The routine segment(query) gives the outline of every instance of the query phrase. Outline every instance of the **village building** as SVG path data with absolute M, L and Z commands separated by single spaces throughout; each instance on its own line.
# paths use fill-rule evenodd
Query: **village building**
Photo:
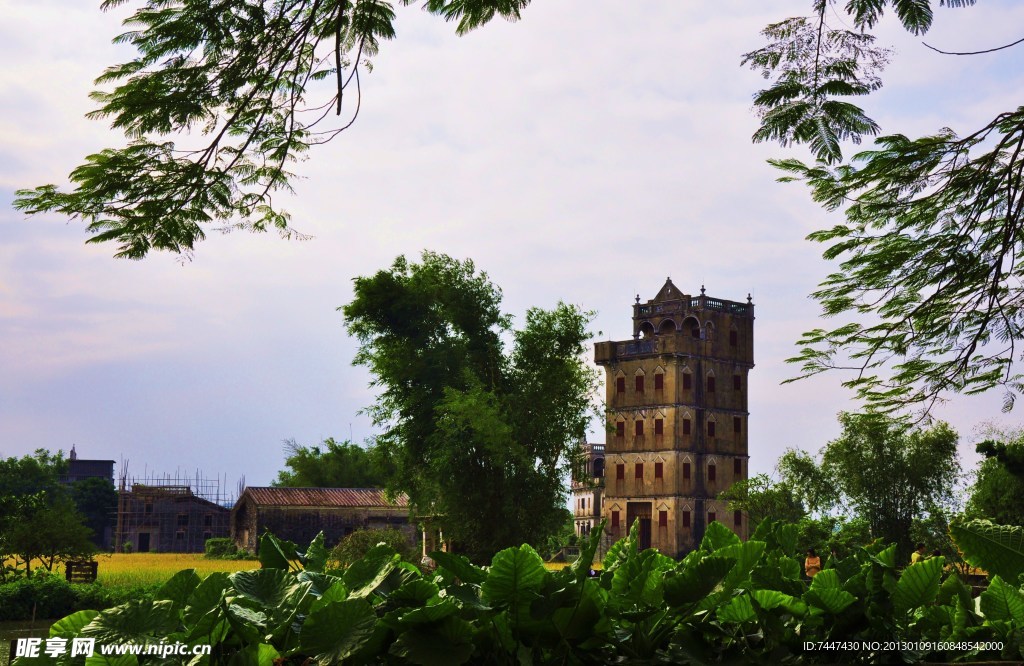
M 609 434 L 605 449 L 605 482 L 601 516 L 606 519 L 610 542 L 625 536 L 634 521 L 639 521 L 640 547 L 653 547 L 675 557 L 698 546 L 708 524 L 717 520 L 745 539 L 748 535 L 747 517 L 738 511 L 732 512 L 717 496 L 734 482 L 748 477 L 748 372 L 753 366 L 753 336 L 754 306 L 749 297 L 745 303 L 707 297 L 703 286 L 698 297 L 680 292 L 669 278 L 654 299 L 641 303 L 638 295 L 633 308 L 633 339 L 596 343 L 594 360 L 606 371 L 606 399 Z
M 574 533 L 581 538 L 587 537 L 600 521 L 604 479 L 604 466 L 605 444 L 585 443 L 581 445 L 581 458 L 574 467 L 571 482 L 571 496 L 573 508 Z
M 229 535 L 230 509 L 195 494 L 189 485 L 153 485 L 134 483 L 128 489 L 123 482 L 119 494 L 117 521 L 115 532 L 115 551 L 121 552 L 199 553 L 204 551 L 206 539 L 223 538 Z
M 411 545 L 417 543 L 417 529 L 409 520 L 408 498 L 403 493 L 390 502 L 382 489 L 328 488 L 246 487 L 230 512 L 231 536 L 238 547 L 256 552 L 260 535 L 268 531 L 277 537 L 305 546 L 323 531 L 327 547 L 335 545 L 355 530 L 364 529 L 394 528 L 403 532 Z

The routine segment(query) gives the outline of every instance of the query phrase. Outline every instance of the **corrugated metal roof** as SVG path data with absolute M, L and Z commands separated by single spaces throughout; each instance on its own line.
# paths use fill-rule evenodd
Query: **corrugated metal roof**
M 256 505 L 269 506 L 347 506 L 372 507 L 408 507 L 408 497 L 404 494 L 400 494 L 393 503 L 386 500 L 382 489 L 368 488 L 290 488 L 268 487 L 247 487 L 241 497 L 248 495 Z

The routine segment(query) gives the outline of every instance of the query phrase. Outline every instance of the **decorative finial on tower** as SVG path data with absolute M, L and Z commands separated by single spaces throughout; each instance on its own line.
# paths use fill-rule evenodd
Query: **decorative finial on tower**
M 702 283 L 701 290 L 700 289 L 702 297 L 705 293 L 705 288 L 703 284 Z
M 752 304 L 752 297 L 750 293 L 748 293 L 748 295 L 747 300 L 748 304 Z
M 638 293 L 635 298 L 635 301 L 638 305 L 640 301 L 640 297 Z
M 74 443 L 70 452 L 70 460 L 75 461 L 73 460 L 77 460 L 77 455 Z

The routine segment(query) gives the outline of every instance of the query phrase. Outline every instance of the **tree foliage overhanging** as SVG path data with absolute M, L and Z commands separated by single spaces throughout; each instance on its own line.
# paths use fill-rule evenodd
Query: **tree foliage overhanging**
M 754 98 L 762 123 L 753 139 L 808 144 L 817 161 L 809 165 L 797 159 L 771 160 L 787 174 L 781 179 L 807 182 L 814 199 L 829 210 L 844 210 L 846 221 L 810 235 L 809 239 L 829 245 L 823 256 L 841 263 L 814 294 L 826 316 L 843 319 L 836 327 L 815 329 L 803 335 L 801 353 L 789 361 L 801 364 L 803 377 L 839 368 L 854 373 L 845 383 L 871 406 L 889 411 L 911 406 L 925 413 L 947 392 L 972 394 L 1001 387 L 1006 411 L 1024 387 L 1024 376 L 1013 370 L 1024 320 L 1024 294 L 1018 286 L 1024 270 L 1017 262 L 1024 245 L 1024 107 L 993 114 L 984 126 L 964 136 L 947 127 L 917 139 L 898 134 L 877 138 L 875 147 L 844 159 L 841 142 L 880 134 L 881 128 L 852 100 L 881 88 L 880 70 L 892 54 L 874 46 L 871 31 L 890 8 L 910 33 L 923 36 L 932 25 L 935 6 L 967 7 L 975 0 L 898 0 L 812 0 L 813 16 L 789 19 L 764 30 L 770 44 L 745 56 L 743 61 L 773 81 Z M 851 25 L 853 29 L 832 27 L 831 23 Z
M 591 313 L 561 302 L 552 310 L 528 309 L 522 329 L 512 330 L 510 317 L 500 311 L 501 292 L 472 263 L 425 251 L 419 265 L 400 256 L 389 269 L 355 280 L 354 300 L 343 309 L 348 329 L 362 344 L 353 362 L 369 367 L 379 392 L 378 403 L 367 410 L 377 424 L 387 429 L 377 442 L 390 473 L 389 488 L 407 492 L 419 516 L 433 516 L 433 523 L 475 559 L 484 561 L 503 547 L 524 543 L 539 544 L 563 527 L 567 472 L 594 412 L 591 402 L 597 378 L 584 359 Z M 511 351 L 506 351 L 502 336 L 511 336 Z
M 312 147 L 329 141 L 355 121 L 361 102 L 360 74 L 382 43 L 395 37 L 393 3 L 387 0 L 235 0 L 211 3 L 206 0 L 145 0 L 125 24 L 128 30 L 114 41 L 133 45 L 139 53 L 133 60 L 109 67 L 95 82 L 100 88 L 91 96 L 100 105 L 89 117 L 111 119 L 113 128 L 125 132 L 127 146 L 100 150 L 71 172 L 72 189 L 64 192 L 52 184 L 20 191 L 14 206 L 29 213 L 54 211 L 88 222 L 89 242 L 115 242 L 118 257 L 141 259 L 154 249 L 189 254 L 210 228 L 276 229 L 286 236 L 297 235 L 274 192 L 290 190 L 291 166 Z M 461 35 L 499 16 L 515 21 L 529 0 L 425 0 L 424 9 L 456 23 Z M 129 0 L 104 0 L 103 10 L 126 4 Z M 415 0 L 397 0 L 406 6 Z

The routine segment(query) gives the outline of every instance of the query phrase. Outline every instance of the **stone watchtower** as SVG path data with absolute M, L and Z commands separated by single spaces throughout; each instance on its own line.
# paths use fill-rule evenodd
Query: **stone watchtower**
M 698 297 L 681 293 L 669 278 L 653 300 L 633 305 L 633 340 L 595 344 L 595 362 L 606 370 L 606 400 L 609 431 L 605 451 L 605 496 L 601 511 L 612 540 L 625 536 L 635 519 L 639 519 L 641 547 L 656 547 L 663 553 L 676 556 L 697 547 L 709 522 L 717 520 L 747 538 L 747 518 L 741 512 L 727 513 L 726 503 L 714 498 L 736 480 L 748 478 L 748 372 L 753 366 L 753 335 L 754 307 L 749 296 L 746 303 L 726 301 L 705 296 L 703 286 Z

